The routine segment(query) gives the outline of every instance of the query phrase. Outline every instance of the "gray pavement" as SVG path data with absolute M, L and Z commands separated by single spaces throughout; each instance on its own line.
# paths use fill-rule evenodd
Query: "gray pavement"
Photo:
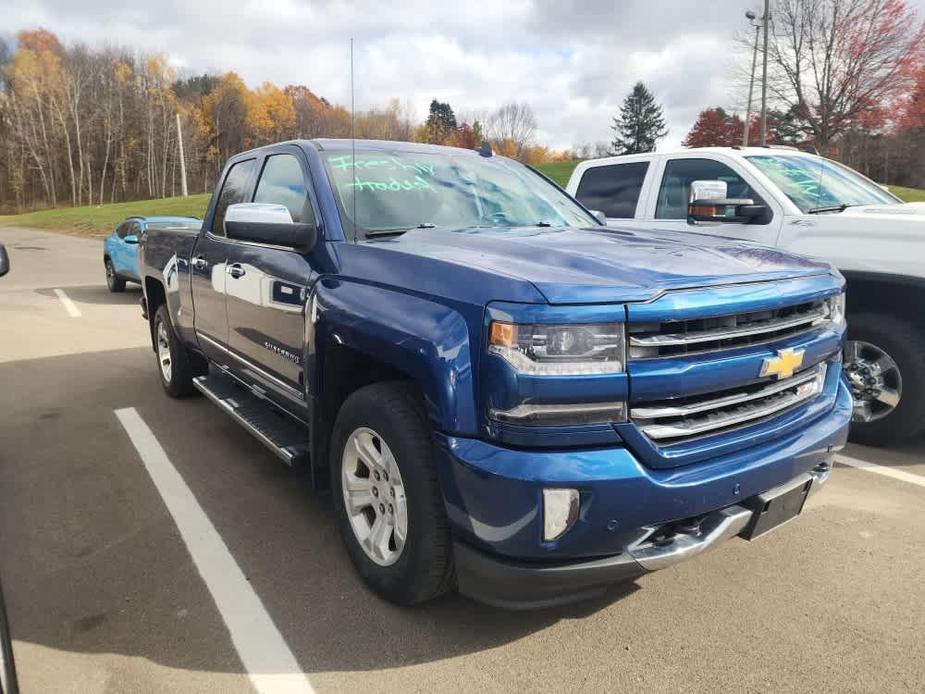
M 316 691 L 758 691 L 925 692 L 925 487 L 841 465 L 799 520 L 756 542 L 732 541 L 708 556 L 612 589 L 603 599 L 572 607 L 528 613 L 499 612 L 455 595 L 411 610 L 388 605 L 364 590 L 339 543 L 327 497 L 310 495 L 300 480 L 238 426 L 202 398 L 171 401 L 160 391 L 146 330 L 137 306 L 138 288 L 112 296 L 105 287 L 99 241 L 18 229 L 0 229 L 0 240 L 10 249 L 13 271 L 0 282 L 0 560 L 23 692 L 251 691 L 252 685 L 216 605 L 172 518 L 113 410 L 135 407 L 214 526 Z M 925 441 L 890 450 L 850 447 L 847 455 L 925 477 Z M 81 315 L 71 317 L 55 290 L 62 289 Z

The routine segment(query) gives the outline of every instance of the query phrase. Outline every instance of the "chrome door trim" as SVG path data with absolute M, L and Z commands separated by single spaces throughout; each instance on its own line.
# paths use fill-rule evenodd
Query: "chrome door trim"
M 213 339 L 197 331 L 196 332 L 197 337 L 208 342 L 225 354 L 233 358 L 241 364 L 248 370 L 275 390 L 291 399 L 295 400 L 301 404 L 305 404 L 305 398 L 304 394 L 284 382 L 246 359 L 233 352 Z

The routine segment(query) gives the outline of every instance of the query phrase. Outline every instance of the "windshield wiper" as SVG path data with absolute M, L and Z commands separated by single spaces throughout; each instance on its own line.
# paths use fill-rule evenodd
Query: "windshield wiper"
M 807 211 L 807 214 L 814 214 L 836 212 L 836 213 L 841 212 L 852 206 L 851 204 L 843 203 L 842 204 L 829 206 L 823 206 L 812 208 Z
M 414 227 L 391 228 L 374 230 L 368 230 L 364 233 L 366 238 L 397 236 L 414 229 L 431 229 L 436 228 L 436 225 L 432 223 L 421 223 Z
M 533 226 L 540 227 L 552 227 L 553 225 L 552 223 L 544 221 L 539 221 Z

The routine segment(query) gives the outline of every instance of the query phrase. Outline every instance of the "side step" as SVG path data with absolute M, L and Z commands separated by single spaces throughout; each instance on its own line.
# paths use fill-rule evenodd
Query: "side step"
M 308 435 L 307 428 L 278 410 L 270 403 L 230 377 L 212 370 L 209 375 L 193 378 L 193 385 L 209 399 L 246 429 L 289 466 L 307 465 L 309 452 Z

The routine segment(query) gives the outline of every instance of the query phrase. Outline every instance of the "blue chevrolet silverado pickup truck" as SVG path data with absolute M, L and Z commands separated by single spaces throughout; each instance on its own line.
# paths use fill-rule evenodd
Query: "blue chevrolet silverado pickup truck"
M 144 306 L 162 385 L 174 398 L 200 391 L 288 463 L 304 469 L 315 488 L 329 487 L 347 552 L 364 581 L 383 597 L 401 604 L 419 603 L 453 589 L 490 604 L 515 607 L 541 606 L 597 594 L 609 584 L 672 565 L 736 536 L 752 539 L 799 515 L 808 496 L 822 486 L 845 439 L 853 403 L 841 373 L 845 281 L 830 265 L 741 241 L 609 228 L 541 174 L 492 152 L 393 142 L 316 140 L 270 145 L 231 157 L 221 175 L 200 230 L 150 230 L 141 242 Z

